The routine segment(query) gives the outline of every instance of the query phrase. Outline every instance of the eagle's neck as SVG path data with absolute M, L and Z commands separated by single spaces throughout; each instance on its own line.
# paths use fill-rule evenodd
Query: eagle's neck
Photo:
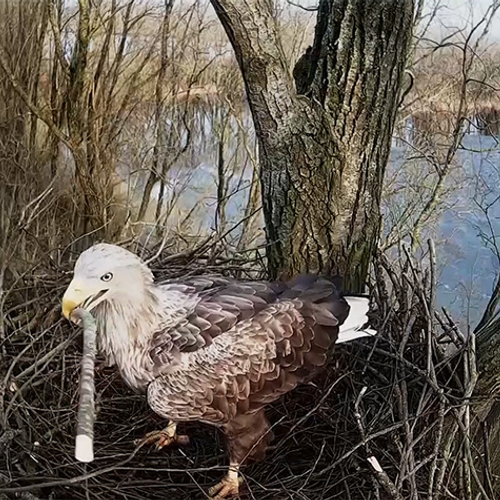
M 146 289 L 141 300 L 130 300 L 125 296 L 119 300 L 115 298 L 98 306 L 95 313 L 99 328 L 98 340 L 99 350 L 106 356 L 109 365 L 116 364 L 126 383 L 134 389 L 144 390 L 149 382 L 154 379 L 153 366 L 149 353 L 151 348 L 151 341 L 155 332 L 175 326 L 179 320 L 186 316 L 186 310 L 181 307 L 182 299 L 179 292 L 167 292 L 160 287 L 152 286 Z

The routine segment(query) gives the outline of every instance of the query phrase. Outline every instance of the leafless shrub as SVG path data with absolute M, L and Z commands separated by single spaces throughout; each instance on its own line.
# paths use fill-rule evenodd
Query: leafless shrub
M 387 229 L 382 248 L 391 248 L 403 240 L 409 241 L 414 249 L 432 233 L 436 216 L 449 208 L 450 193 L 458 191 L 469 179 L 470 174 L 461 168 L 461 158 L 456 155 L 467 148 L 463 141 L 466 134 L 495 128 L 497 122 L 496 111 L 500 106 L 492 89 L 498 88 L 498 50 L 489 43 L 487 37 L 492 21 L 500 6 L 494 1 L 481 18 L 465 28 L 455 30 L 437 41 L 428 31 L 428 24 L 423 23 L 424 29 L 414 50 L 414 60 L 410 69 L 409 90 L 400 109 L 400 120 L 396 139 L 407 147 L 407 158 L 397 160 L 399 164 L 387 178 L 384 204 L 387 215 Z

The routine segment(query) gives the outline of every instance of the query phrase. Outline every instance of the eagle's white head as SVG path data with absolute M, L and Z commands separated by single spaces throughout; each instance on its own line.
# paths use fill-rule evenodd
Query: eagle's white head
M 73 309 L 82 308 L 93 312 L 98 328 L 98 347 L 110 365 L 117 364 L 124 379 L 131 387 L 143 389 L 154 376 L 151 369 L 151 361 L 148 355 L 148 344 L 153 334 L 169 311 L 159 306 L 158 288 L 153 285 L 153 275 L 145 263 L 136 255 L 123 248 L 108 244 L 98 244 L 81 253 L 75 265 L 74 276 L 63 297 L 62 308 L 64 316 L 70 320 Z
M 80 307 L 90 311 L 96 308 L 99 304 L 106 302 L 124 307 L 138 305 L 148 296 L 148 290 L 153 286 L 153 276 L 146 264 L 142 262 L 140 258 L 126 249 L 113 245 L 101 243 L 93 246 L 80 255 L 75 265 L 74 272 L 74 277 L 64 295 L 62 308 L 64 316 L 69 319 L 72 312 L 75 308 Z

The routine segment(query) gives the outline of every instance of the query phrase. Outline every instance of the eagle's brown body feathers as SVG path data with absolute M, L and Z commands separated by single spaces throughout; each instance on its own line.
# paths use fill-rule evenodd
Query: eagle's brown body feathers
M 150 354 L 158 374 L 168 363 L 168 359 L 185 357 L 185 361 L 159 375 L 148 387 L 148 402 L 155 412 L 172 421 L 200 421 L 221 427 L 226 434 L 231 463 L 240 465 L 250 458 L 262 459 L 272 435 L 263 408 L 300 384 L 309 380 L 325 365 L 338 335 L 339 325 L 347 317 L 349 307 L 330 281 L 324 278 L 306 276 L 299 278 L 287 285 L 270 285 L 266 283 L 235 284 L 229 281 L 212 289 L 195 291 L 197 287 L 187 287 L 185 293 L 201 293 L 202 299 L 178 326 L 154 334 Z

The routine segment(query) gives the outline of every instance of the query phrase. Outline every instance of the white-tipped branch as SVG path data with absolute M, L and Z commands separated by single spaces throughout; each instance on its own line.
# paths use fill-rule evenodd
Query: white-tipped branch
M 96 351 L 96 332 L 97 328 L 95 320 L 91 314 L 83 309 L 76 309 L 72 314 L 73 317 L 79 320 L 84 329 L 83 340 L 83 355 L 81 365 L 81 369 L 79 389 L 79 404 L 77 420 L 77 425 L 75 449 L 75 458 L 82 462 L 92 462 L 94 458 L 93 449 L 93 429 L 95 417 L 94 396 L 95 389 L 94 378 L 94 370 Z

